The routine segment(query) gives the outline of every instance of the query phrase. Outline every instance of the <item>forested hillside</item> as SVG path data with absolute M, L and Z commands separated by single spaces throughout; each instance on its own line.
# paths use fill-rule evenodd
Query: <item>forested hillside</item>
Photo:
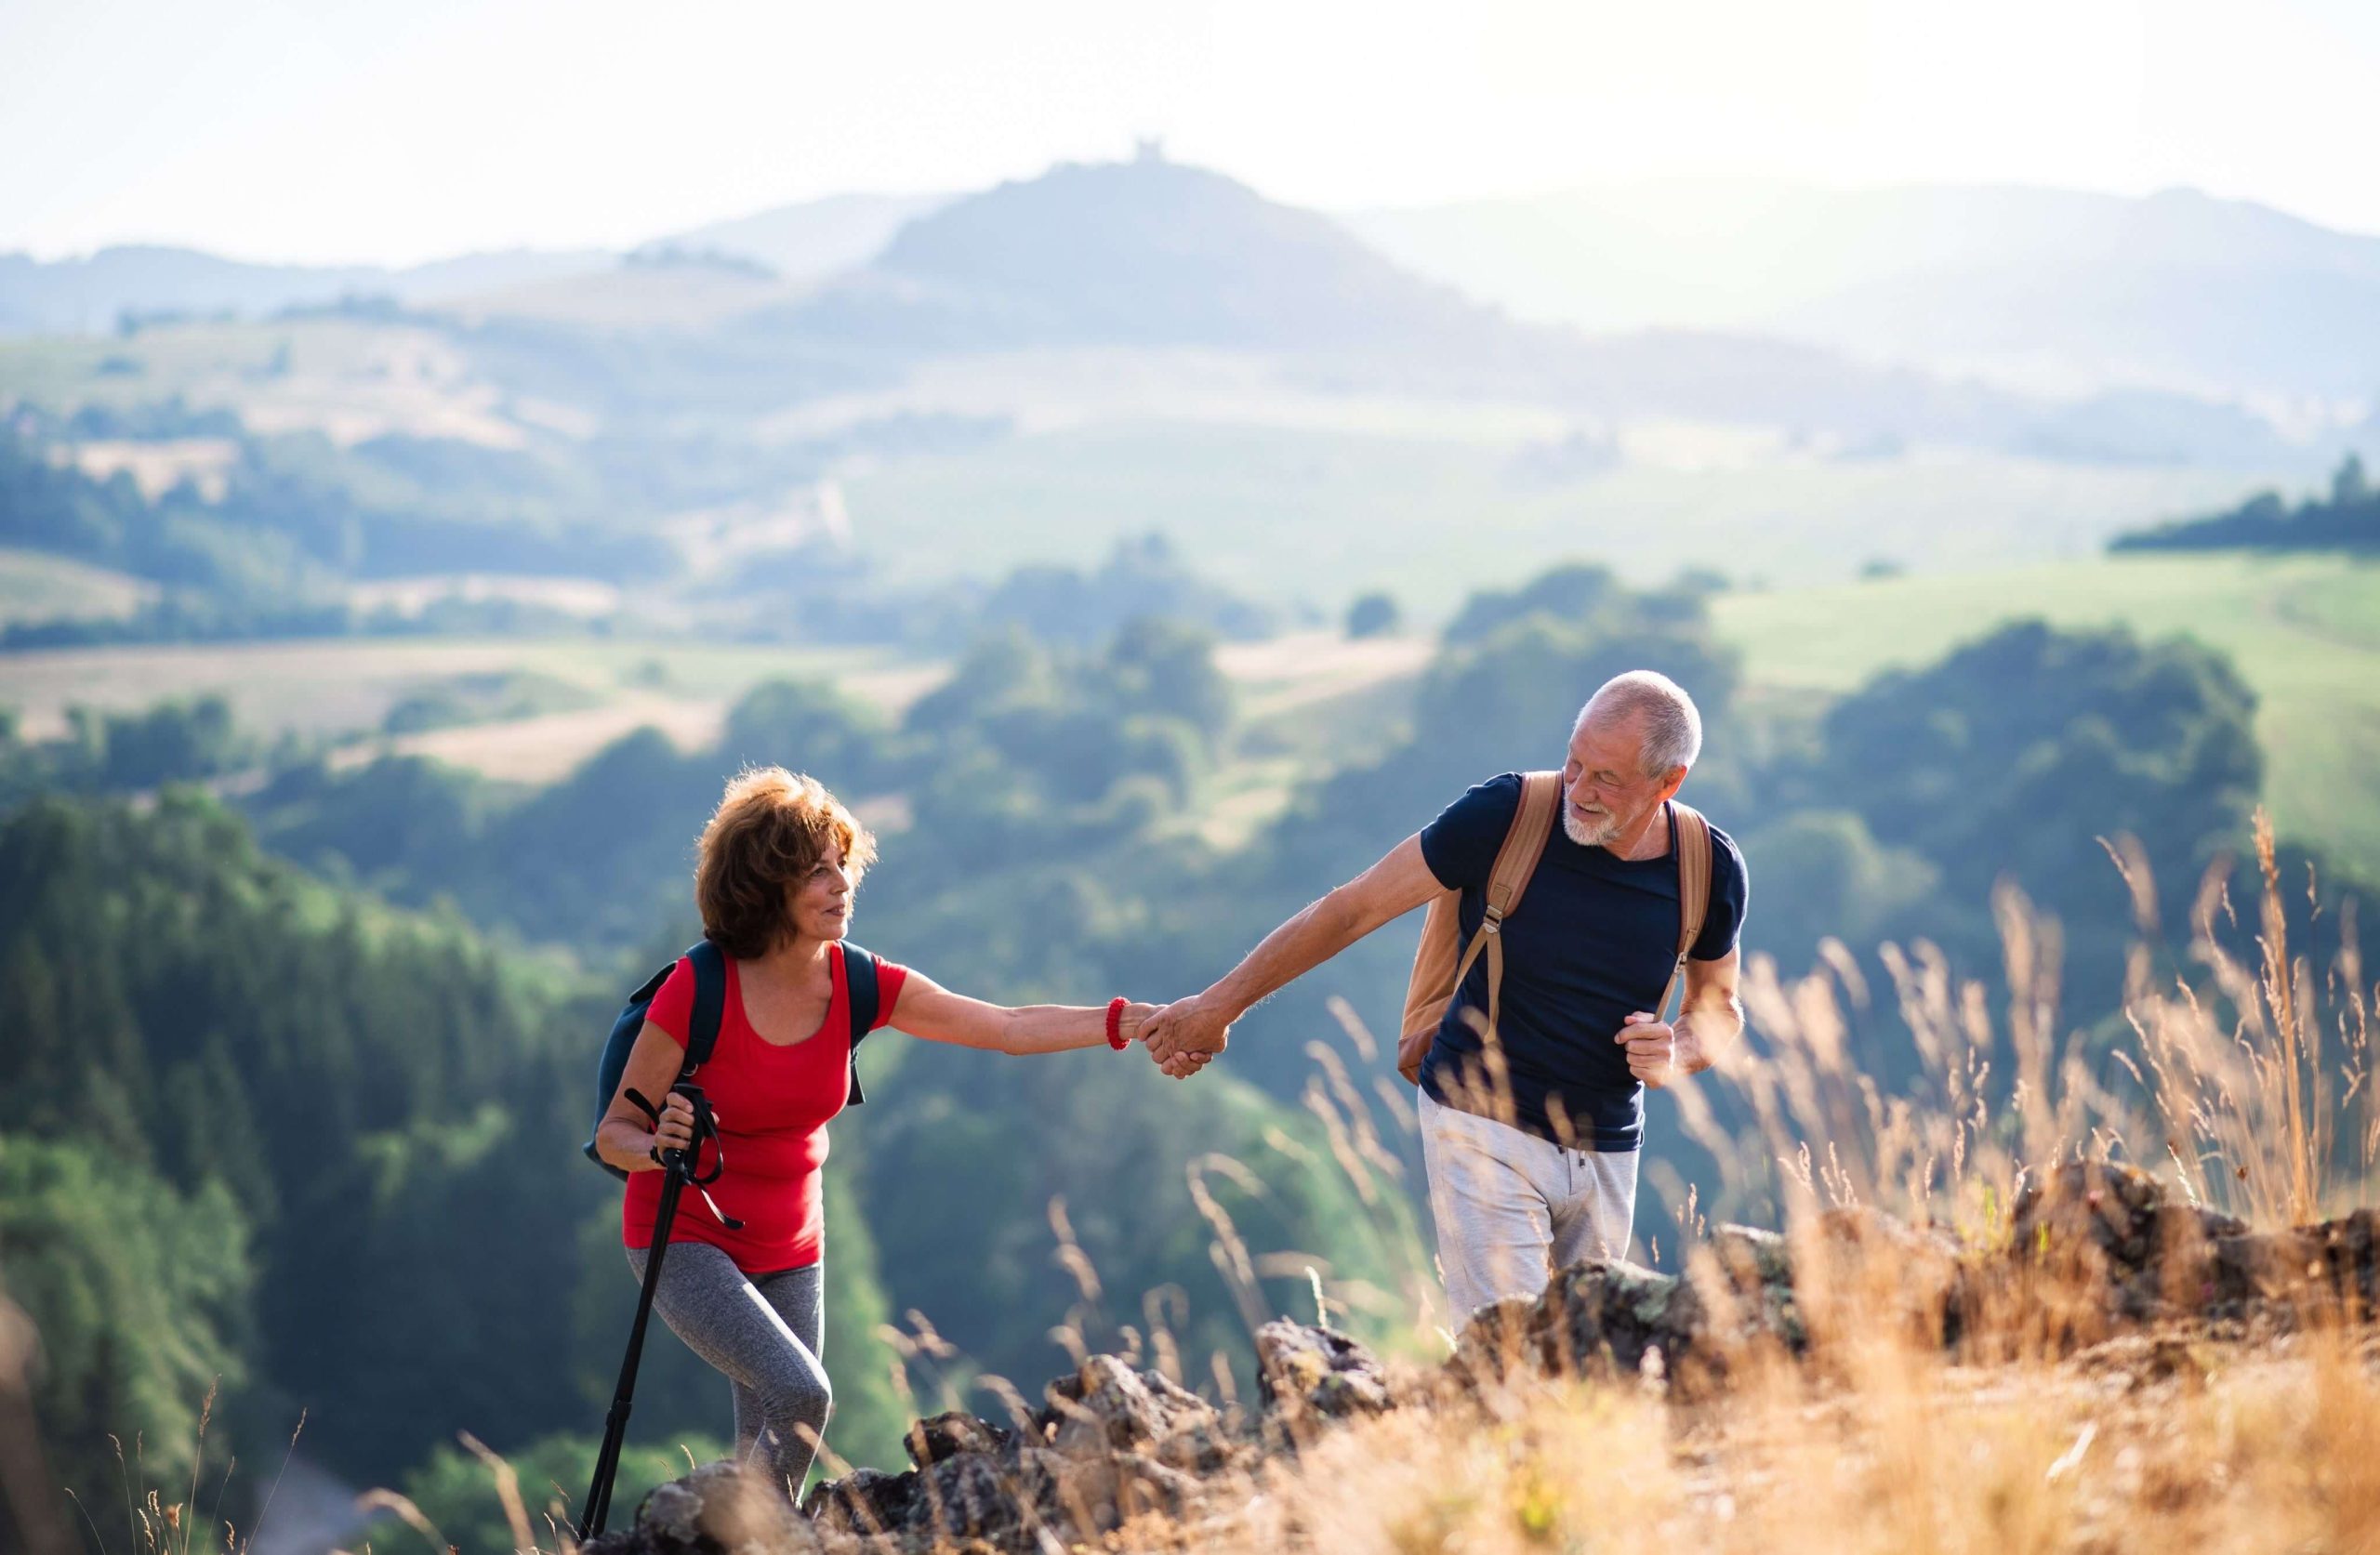
M 346 1474 L 369 1475 L 408 1459 L 456 1403 L 507 1435 L 567 1425 L 575 1362 L 549 1283 L 597 1199 L 562 1153 L 578 1078 L 549 979 L 504 966 L 459 920 L 410 918 L 323 888 L 256 850 L 238 818 L 187 794 L 142 815 L 116 804 L 37 800 L 0 828 L 0 1014 L 10 1033 L 0 1076 L 20 1101 L 7 1137 L 12 1187 L 5 1197 L 10 1292 L 37 1316 L 52 1357 L 41 1399 L 68 1483 L 112 1483 L 105 1433 L 145 1433 L 153 1474 L 187 1470 L 193 1415 L 213 1374 L 221 1373 L 232 1438 L 260 1445 L 309 1409 L 308 1448 Z M 160 1320 L 131 1321 L 128 1302 Z

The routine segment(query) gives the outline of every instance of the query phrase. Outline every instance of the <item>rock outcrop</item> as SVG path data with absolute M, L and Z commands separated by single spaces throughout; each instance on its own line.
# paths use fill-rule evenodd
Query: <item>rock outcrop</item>
M 1797 1357 L 1818 1346 L 1826 1329 L 1894 1324 L 1919 1347 L 2018 1342 L 2034 1351 L 2076 1351 L 2125 1328 L 2175 1322 L 2296 1324 L 2311 1308 L 2362 1322 L 2380 1312 L 2380 1211 L 2366 1208 L 2324 1223 L 2277 1232 L 2254 1232 L 2241 1220 L 2179 1201 L 2152 1174 L 2121 1164 L 2068 1164 L 2025 1188 L 2012 1207 L 2003 1245 L 1965 1249 L 1941 1230 L 1914 1228 L 1873 1209 L 1829 1211 L 1790 1236 L 1739 1226 L 1717 1227 L 1683 1277 L 1618 1262 L 1584 1262 L 1559 1272 L 1540 1297 L 1486 1308 L 1463 1331 L 1454 1364 L 1469 1382 L 1501 1376 L 1517 1364 L 1564 1372 L 1653 1374 L 1688 1389 L 1720 1381 L 1745 1351 L 1770 1346 Z
M 1101 1354 L 1045 1388 L 1043 1408 L 1010 1427 L 955 1412 L 917 1422 L 907 1438 L 912 1467 L 897 1473 L 866 1469 L 816 1487 L 799 1513 L 767 1483 L 719 1463 L 654 1491 L 631 1527 L 593 1541 L 588 1555 L 899 1555 L 943 1549 L 1043 1555 L 1098 1539 L 1146 1512 L 1187 1519 L 1244 1501 L 1262 1464 L 1347 1422 L 1526 1371 L 1646 1378 L 1686 1391 L 1723 1387 L 1749 1355 L 1825 1359 L 1835 1337 L 1888 1323 L 1920 1349 L 2010 1343 L 2088 1354 L 2144 1342 L 2187 1361 L 2194 1339 L 2174 1337 L 2175 1324 L 2295 1324 L 2312 1309 L 2366 1323 L 2380 1307 L 2380 1213 L 2368 1209 L 2317 1225 L 2269 1234 L 2175 1198 L 2154 1176 L 2129 1166 L 2077 1164 L 2058 1167 L 2022 1191 L 1996 1244 L 1977 1248 L 1869 1209 L 1830 1212 L 1788 1235 L 1737 1226 L 1718 1227 L 1677 1276 L 1619 1261 L 1586 1261 L 1560 1272 L 1539 1298 L 1503 1302 L 1474 1316 L 1442 1374 L 1419 1373 L 1400 1385 L 1360 1343 L 1336 1331 L 1276 1321 L 1257 1333 L 1261 1404 L 1253 1416 L 1217 1408 L 1163 1375 Z M 2154 1337 L 2109 1339 L 2162 1324 Z
M 2254 1232 L 2235 1218 L 2175 1199 L 2161 1179 L 2135 1166 L 2095 1164 L 2065 1166 L 2023 1192 L 2013 1209 L 2010 1258 L 2038 1280 L 2060 1282 L 2085 1295 L 2087 1315 L 2107 1324 L 2151 1322 L 2195 1316 L 2221 1322 L 2291 1316 L 2312 1299 L 2368 1318 L 2380 1301 L 2380 1260 L 2374 1260 L 2380 1212 L 2366 1207 L 2336 1219 L 2276 1232 Z
M 1389 1377 L 1379 1361 L 1363 1345 L 1336 1331 L 1276 1320 L 1263 1326 L 1256 1337 L 1260 1383 L 1266 1408 L 1290 1427 L 1346 1419 L 1384 1412 L 1395 1404 Z
M 867 1469 L 815 1487 L 804 1506 L 815 1529 L 829 1535 L 890 1536 L 906 1547 L 931 1543 L 938 1535 L 980 1540 L 1000 1548 L 1038 1549 L 1045 1531 L 1062 1546 L 1102 1534 L 1144 1512 L 1181 1513 L 1200 1496 L 1202 1477 L 1217 1474 L 1249 1451 L 1221 1412 L 1158 1372 L 1134 1370 L 1115 1356 L 1096 1355 L 1045 1389 L 1046 1407 L 1014 1430 L 959 1413 L 919 1422 L 907 1439 L 913 1468 L 895 1474 Z

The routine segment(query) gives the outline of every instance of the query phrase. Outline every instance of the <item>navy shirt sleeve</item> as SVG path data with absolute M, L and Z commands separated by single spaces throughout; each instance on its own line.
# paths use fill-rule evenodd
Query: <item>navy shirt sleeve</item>
M 1706 961 L 1722 959 L 1737 947 L 1748 903 L 1748 872 L 1739 849 L 1727 835 L 1714 825 L 1712 829 L 1712 879 L 1704 924 L 1690 952 L 1692 958 Z
M 1509 772 L 1471 787 L 1421 831 L 1419 841 L 1426 863 L 1442 887 L 1451 890 L 1486 887 L 1491 876 L 1495 860 L 1519 808 L 1523 780 L 1518 772 Z M 1714 887 L 1717 870 L 1714 852 Z

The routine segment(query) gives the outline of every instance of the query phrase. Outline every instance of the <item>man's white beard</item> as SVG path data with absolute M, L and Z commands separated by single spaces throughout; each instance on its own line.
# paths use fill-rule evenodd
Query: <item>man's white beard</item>
M 1600 825 L 1591 825 L 1567 799 L 1563 807 L 1563 824 L 1566 836 L 1576 844 L 1587 847 L 1606 847 L 1619 830 L 1618 818 L 1606 812 Z

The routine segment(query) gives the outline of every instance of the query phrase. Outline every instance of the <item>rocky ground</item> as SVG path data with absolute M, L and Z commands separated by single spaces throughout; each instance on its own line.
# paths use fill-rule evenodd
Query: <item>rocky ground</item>
M 1993 1245 L 1977 1247 L 1871 1211 L 1829 1213 L 1792 1236 L 1720 1227 L 1680 1277 L 1599 1260 L 1564 1270 L 1540 1298 L 1483 1311 L 1443 1366 L 1393 1376 L 1357 1342 L 1329 1330 L 1276 1321 L 1256 1336 L 1263 1393 L 1253 1410 L 1219 1409 L 1165 1377 L 1100 1354 L 1048 1386 L 1040 1411 L 1005 1425 L 957 1413 L 916 1423 L 906 1471 L 860 1470 L 814 1489 L 799 1513 L 768 1485 L 720 1463 L 654 1491 L 630 1526 L 592 1542 L 588 1555 L 869 1555 L 945 1550 L 1046 1555 L 1069 1548 L 1327 1548 L 1281 1488 L 1355 1430 L 1375 1432 L 1363 1469 L 1408 1450 L 1444 1459 L 1466 1432 L 1510 1430 L 1514 1379 L 1613 1379 L 1661 1401 L 1681 1446 L 1660 1464 L 1667 1516 L 1733 1514 L 1746 1434 L 1712 1423 L 1782 1373 L 1805 1380 L 1795 1433 L 1822 1427 L 1826 1412 L 1873 1413 L 1876 1356 L 1903 1367 L 1924 1356 L 1967 1397 L 2006 1408 L 2016 1376 L 2062 1400 L 2037 1433 L 2071 1441 L 2069 1470 L 2104 1428 L 2112 1440 L 2140 1390 L 2202 1381 L 2218 1351 L 2252 1340 L 2287 1365 L 2300 1331 L 2328 1335 L 2365 1370 L 2380 1367 L 2368 1317 L 2380 1302 L 2380 1212 L 2367 1209 L 2319 1225 L 2269 1234 L 2172 1197 L 2154 1177 L 2129 1167 L 2071 1166 L 2023 1193 Z M 2065 1507 L 2064 1535 L 2084 1525 L 2080 1499 Z M 1890 1435 L 1859 1452 L 1890 1457 Z M 1373 1495 L 1408 1489 L 1392 1474 Z M 1691 1447 L 1698 1430 L 1725 1446 Z

